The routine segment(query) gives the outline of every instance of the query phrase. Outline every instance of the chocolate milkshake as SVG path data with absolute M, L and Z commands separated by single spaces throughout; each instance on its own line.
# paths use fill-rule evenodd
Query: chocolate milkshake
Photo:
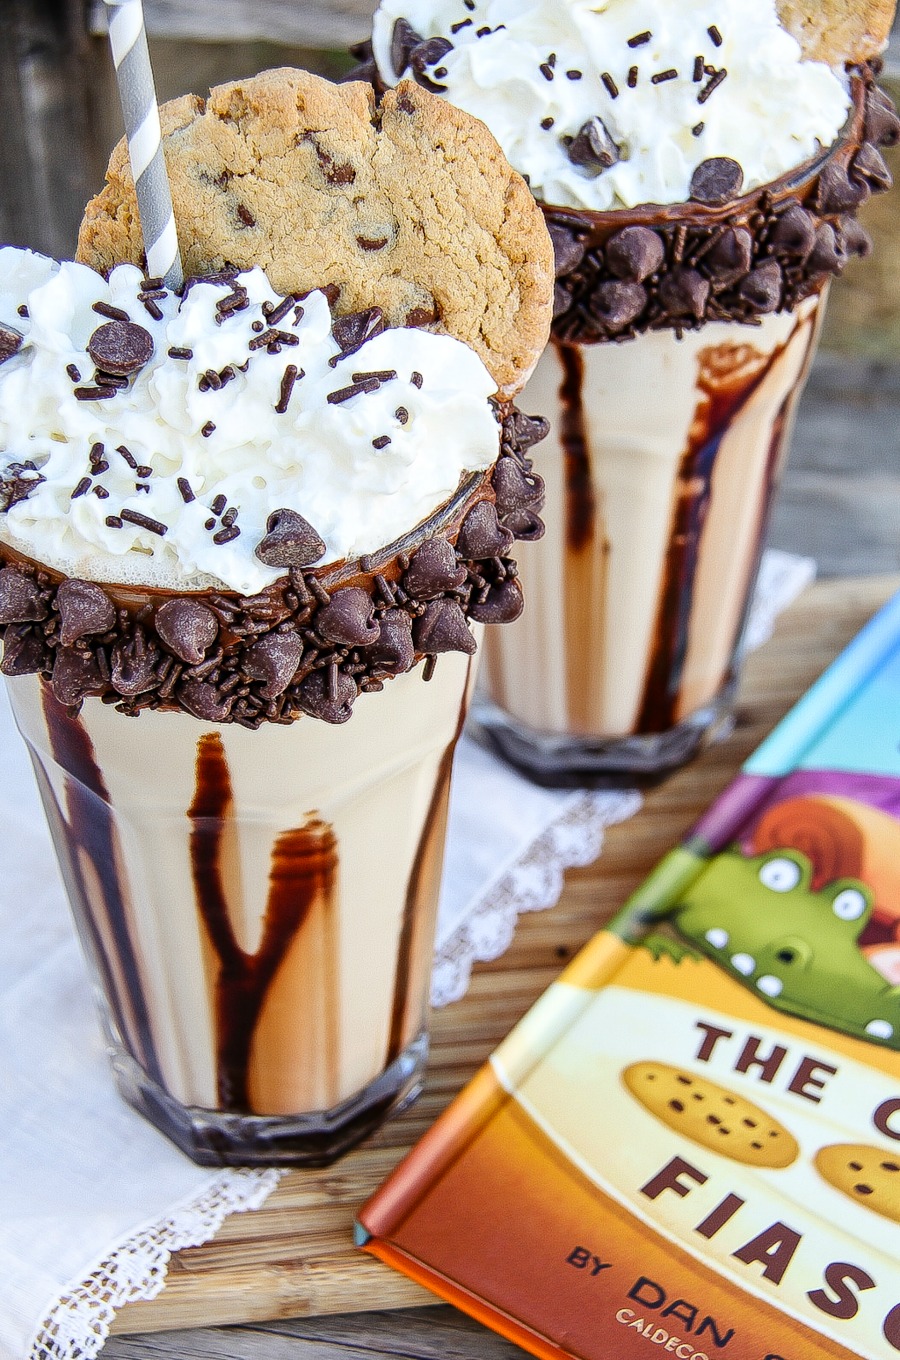
M 809 6 L 765 0 L 693 0 L 674 6 L 640 0 L 514 4 L 508 0 L 383 0 L 375 16 L 368 73 L 381 89 L 408 75 L 486 121 L 543 206 L 556 251 L 557 283 L 553 337 L 524 398 L 551 418 L 552 435 L 542 451 L 548 538 L 520 553 L 530 606 L 520 622 L 486 643 L 485 692 L 476 709 L 483 731 L 505 755 L 544 783 L 590 783 L 657 777 L 688 759 L 727 713 L 736 679 L 741 637 L 771 503 L 787 450 L 794 413 L 814 349 L 828 281 L 871 244 L 852 214 L 870 194 L 891 184 L 878 146 L 896 141 L 900 125 L 887 97 L 874 87 L 871 62 L 886 40 L 894 3 Z
M 106 191 L 89 207 L 79 249 L 85 263 L 57 263 L 23 250 L 0 249 L 0 663 L 34 765 L 78 927 L 95 976 L 114 1066 L 122 1093 L 194 1158 L 204 1163 L 327 1162 L 417 1093 L 427 1050 L 427 995 L 453 749 L 467 713 L 480 626 L 516 617 L 523 602 L 510 549 L 522 498 L 539 490 L 527 453 L 545 429 L 511 405 L 549 328 L 553 255 L 538 210 L 483 128 L 414 87 L 399 91 L 375 118 L 364 87 L 336 88 L 300 72 L 274 72 L 162 110 L 175 208 L 192 276 L 179 297 L 131 263 L 129 197 L 114 155 Z M 405 240 L 441 235 L 436 199 L 454 194 L 473 220 L 434 297 L 427 267 L 412 262 Z M 416 141 L 431 139 L 449 147 L 446 163 L 429 166 L 431 199 L 409 203 L 385 184 Z M 271 156 L 280 140 L 294 148 L 283 191 L 247 162 L 264 141 Z M 302 264 L 279 253 L 280 236 L 301 213 L 320 227 Z M 255 243 L 226 239 L 234 206 L 227 167 L 241 168 L 240 205 L 254 223 Z M 492 278 L 491 317 L 480 326 L 463 288 L 479 268 Z M 218 209 L 185 201 L 201 148 Z M 375 252 L 353 213 L 379 213 L 392 238 Z M 504 240 L 498 198 L 520 196 L 515 243 Z M 254 250 L 267 267 L 250 267 L 240 250 Z

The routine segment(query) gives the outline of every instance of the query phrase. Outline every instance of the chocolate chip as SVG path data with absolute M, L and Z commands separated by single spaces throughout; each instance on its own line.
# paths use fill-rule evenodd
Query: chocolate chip
M 377 306 L 336 318 L 333 323 L 332 334 L 344 355 L 350 355 L 356 352 L 366 341 L 383 332 L 386 328 L 382 309 Z M 330 361 L 333 367 L 339 355 Z
M 376 670 L 393 675 L 407 672 L 412 666 L 415 659 L 415 650 L 412 639 L 411 622 L 410 616 L 404 611 L 399 609 L 393 609 L 386 612 L 380 619 L 380 635 L 377 641 L 366 650 L 365 658 Z
M 218 623 L 212 611 L 198 601 L 187 598 L 169 600 L 157 610 L 154 617 L 154 624 L 157 634 L 167 649 L 188 665 L 197 665 L 201 663 L 218 634 Z
M 498 511 L 503 516 L 515 511 L 526 509 L 540 509 L 544 501 L 544 482 L 534 473 L 526 474 L 518 460 L 505 454 L 497 461 L 492 478 L 492 484 L 495 492 Z
M 267 566 L 275 568 L 282 568 L 310 566 L 321 558 L 326 549 L 325 543 L 305 518 L 296 511 L 286 508 L 281 508 L 271 513 L 266 524 L 267 534 L 255 548 L 255 556 Z
M 743 183 L 743 170 L 738 162 L 729 157 L 712 157 L 700 163 L 693 172 L 690 183 L 690 200 L 710 205 L 720 205 L 728 202 L 739 196 Z
M 107 685 L 102 675 L 96 658 L 91 651 L 61 646 L 56 649 L 52 675 L 52 687 L 56 699 L 66 707 L 78 705 L 86 695 L 103 693 Z
M 528 508 L 506 514 L 503 520 L 504 525 L 509 528 L 517 541 L 537 542 L 545 535 L 545 526 L 538 514 Z
M 619 148 L 612 138 L 601 118 L 595 116 L 585 123 L 567 148 L 568 157 L 572 163 L 588 171 L 595 178 L 620 160 Z
M 105 633 L 114 626 L 116 616 L 114 607 L 104 592 L 97 584 L 73 578 L 63 581 L 57 592 L 55 603 L 61 618 L 60 640 L 63 647 L 68 647 L 81 638 L 89 635 Z
M 572 304 L 572 295 L 565 286 L 557 279 L 554 287 L 553 302 L 553 320 L 561 316 L 568 312 Z
M 550 430 L 550 425 L 547 419 L 541 416 L 530 416 L 516 410 L 504 422 L 504 435 L 521 451 L 527 450 L 546 439 Z
M 589 306 L 592 315 L 599 320 L 608 331 L 614 334 L 623 330 L 640 315 L 647 303 L 647 292 L 641 284 L 617 280 L 608 280 L 598 284 L 591 296 Z
M 410 52 L 409 63 L 417 73 L 424 74 L 427 67 L 437 65 L 446 54 L 453 50 L 453 44 L 444 37 L 438 36 L 418 43 Z
M 570 273 L 580 265 L 585 253 L 585 244 L 569 227 L 557 222 L 548 222 L 548 230 L 554 249 L 556 275 L 565 275 Z
M 156 647 L 148 641 L 142 628 L 138 627 L 132 637 L 123 639 L 116 643 L 112 649 L 110 660 L 111 683 L 115 691 L 127 699 L 153 689 L 158 682 L 157 665 L 161 655 Z
M 26 499 L 46 479 L 32 468 L 20 463 L 13 463 L 8 465 L 4 473 L 0 478 L 0 511 L 6 511 L 16 504 Z
M 893 178 L 882 156 L 875 146 L 870 143 L 864 143 L 855 156 L 852 167 L 852 176 L 856 179 L 861 178 L 877 191 L 885 191 L 893 185 Z
M 214 685 L 188 676 L 178 684 L 178 697 L 184 708 L 201 720 L 212 722 L 223 722 L 228 721 L 235 697 L 231 694 L 221 695 Z
M 495 505 L 489 501 L 481 501 L 469 511 L 462 525 L 456 544 L 457 550 L 463 558 L 472 560 L 485 559 L 504 555 L 513 544 L 513 535 L 509 530 L 500 525 Z
M 399 77 L 403 75 L 409 65 L 410 53 L 423 42 L 422 36 L 403 18 L 399 18 L 395 23 L 392 32 L 390 54 L 391 68 L 395 75 Z
M 487 624 L 498 624 L 514 622 L 521 614 L 524 607 L 524 598 L 518 579 L 509 578 L 498 584 L 492 585 L 485 600 L 472 604 L 470 608 L 470 616 L 473 620 Z
M 0 624 L 20 623 L 43 620 L 47 614 L 47 608 L 41 596 L 38 585 L 32 577 L 10 566 L 0 569 Z
M 0 326 L 0 364 L 5 363 L 20 350 L 24 341 L 23 335 L 16 329 L 5 324 Z
M 781 215 L 772 230 L 770 238 L 771 244 L 776 247 L 778 253 L 802 259 L 807 257 L 815 244 L 816 224 L 812 214 L 796 202 Z
M 48 653 L 44 641 L 42 632 L 33 630 L 29 624 L 8 626 L 4 637 L 2 661 L 0 661 L 0 672 L 8 677 L 38 673 L 45 670 L 48 660 Z
M 128 376 L 143 367 L 153 355 L 154 347 L 152 336 L 142 327 L 130 321 L 111 321 L 97 328 L 90 337 L 87 348 L 91 358 L 100 371 L 118 376 Z
M 333 724 L 343 723 L 351 717 L 353 704 L 357 695 L 357 685 L 351 677 L 340 671 L 334 676 L 330 676 L 327 669 L 316 669 L 305 677 L 299 687 L 298 699 L 301 709 L 309 715 Z
M 619 278 L 641 283 L 659 268 L 665 257 L 665 247 L 659 235 L 650 228 L 637 225 L 624 228 L 609 239 L 606 249 L 606 259 L 609 269 Z
M 817 207 L 821 213 L 840 213 L 856 207 L 869 197 L 870 191 L 866 182 L 862 179 L 851 180 L 842 164 L 834 161 L 826 165 L 820 176 L 817 194 Z
M 360 587 L 351 586 L 337 590 L 331 597 L 330 602 L 316 614 L 315 627 L 322 637 L 329 641 L 346 646 L 365 646 L 376 641 L 379 635 L 379 627 L 374 618 L 374 604 L 369 594 Z
M 295 677 L 303 652 L 303 644 L 295 632 L 268 634 L 254 643 L 245 653 L 242 660 L 242 667 L 247 676 L 267 682 L 260 692 L 265 700 L 270 701 L 281 695 Z
M 824 223 L 817 229 L 815 244 L 807 260 L 807 266 L 812 274 L 825 273 L 840 274 L 846 263 L 846 257 L 844 253 L 842 243 L 838 238 L 834 229 L 829 223 Z
M 868 140 L 882 146 L 895 146 L 900 140 L 900 118 L 893 102 L 884 91 L 873 86 L 868 90 L 865 123 L 865 135 Z
M 704 316 L 710 290 L 710 283 L 697 270 L 690 268 L 677 268 L 662 278 L 659 289 L 659 299 L 665 309 L 672 315 L 678 317 L 693 317 L 700 321 Z
M 718 291 L 729 288 L 749 272 L 752 260 L 753 240 L 751 233 L 744 227 L 728 227 L 713 247 L 708 251 L 703 260 L 704 269 L 710 273 L 713 290 Z
M 873 242 L 871 236 L 858 220 L 852 217 L 846 217 L 842 223 L 842 239 L 843 249 L 846 255 L 864 258 L 871 254 L 873 247 Z
M 781 302 L 783 287 L 783 279 L 781 269 L 776 260 L 770 260 L 751 271 L 741 283 L 739 290 L 740 296 L 757 311 L 764 314 L 776 311 Z
M 402 579 L 403 588 L 415 599 L 427 600 L 445 592 L 456 589 L 464 583 L 467 577 L 466 569 L 459 565 L 452 545 L 442 538 L 435 538 L 426 542 L 418 549 Z
M 450 652 L 462 652 L 471 655 L 476 652 L 476 642 L 466 623 L 466 619 L 460 604 L 449 600 L 436 600 L 428 605 L 424 615 L 415 620 L 413 627 L 413 641 L 418 652 L 432 655 Z

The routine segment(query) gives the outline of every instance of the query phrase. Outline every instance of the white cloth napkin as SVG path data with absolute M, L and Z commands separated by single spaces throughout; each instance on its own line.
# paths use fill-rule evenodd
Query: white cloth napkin
M 4 689 L 0 688 L 0 830 L 5 851 L 0 890 L 0 1360 L 89 1360 L 101 1348 L 116 1310 L 130 1300 L 154 1298 L 163 1285 L 170 1252 L 209 1240 L 227 1213 L 259 1206 L 277 1182 L 278 1172 L 201 1170 L 120 1100 L 114 1087 L 27 756 L 12 722 Z M 539 790 L 468 740 L 463 740 L 456 769 L 433 991 L 440 1004 L 463 994 L 473 960 L 497 956 L 508 944 L 519 912 L 550 906 L 557 900 L 566 866 L 588 862 L 599 852 L 604 827 L 636 812 L 641 800 L 635 792 L 593 794 Z M 814 563 L 782 554 L 767 554 L 759 591 L 764 610 L 755 626 L 758 642 L 775 616 L 814 576 Z M 480 811 L 488 802 L 492 809 L 490 838 L 485 837 Z

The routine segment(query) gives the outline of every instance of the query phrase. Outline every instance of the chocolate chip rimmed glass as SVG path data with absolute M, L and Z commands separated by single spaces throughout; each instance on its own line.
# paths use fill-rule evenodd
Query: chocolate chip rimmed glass
M 853 78 L 853 109 L 843 133 L 829 150 L 773 183 L 725 204 L 691 203 L 595 213 L 544 206 L 557 254 L 558 283 L 553 338 L 521 400 L 551 418 L 551 433 L 536 462 L 546 484 L 546 538 L 520 549 L 520 571 L 529 604 L 522 619 L 488 640 L 475 714 L 482 731 L 500 753 L 541 783 L 564 786 L 654 781 L 686 762 L 728 719 L 738 678 L 742 638 L 770 509 L 784 463 L 797 404 L 813 357 L 828 283 L 852 254 L 866 254 L 870 242 L 852 212 L 871 193 L 891 181 L 877 148 L 896 124 L 866 71 Z

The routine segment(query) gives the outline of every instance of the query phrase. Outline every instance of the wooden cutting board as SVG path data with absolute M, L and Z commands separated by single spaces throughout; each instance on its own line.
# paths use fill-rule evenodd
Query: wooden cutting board
M 584 942 L 617 910 L 639 881 L 728 783 L 746 757 L 876 609 L 900 586 L 900 577 L 870 577 L 817 583 L 780 619 L 774 638 L 748 661 L 733 734 L 647 796 L 645 807 L 635 818 L 609 831 L 601 858 L 592 866 L 570 873 L 561 900 L 554 909 L 522 918 L 512 948 L 494 963 L 477 966 L 466 998 L 434 1014 L 432 1061 L 425 1091 L 417 1104 L 356 1151 L 325 1171 L 290 1172 L 260 1210 L 230 1217 L 212 1242 L 172 1258 L 166 1285 L 156 1301 L 128 1305 L 118 1315 L 112 1331 L 128 1333 L 432 1304 L 434 1297 L 352 1246 L 353 1214 Z

